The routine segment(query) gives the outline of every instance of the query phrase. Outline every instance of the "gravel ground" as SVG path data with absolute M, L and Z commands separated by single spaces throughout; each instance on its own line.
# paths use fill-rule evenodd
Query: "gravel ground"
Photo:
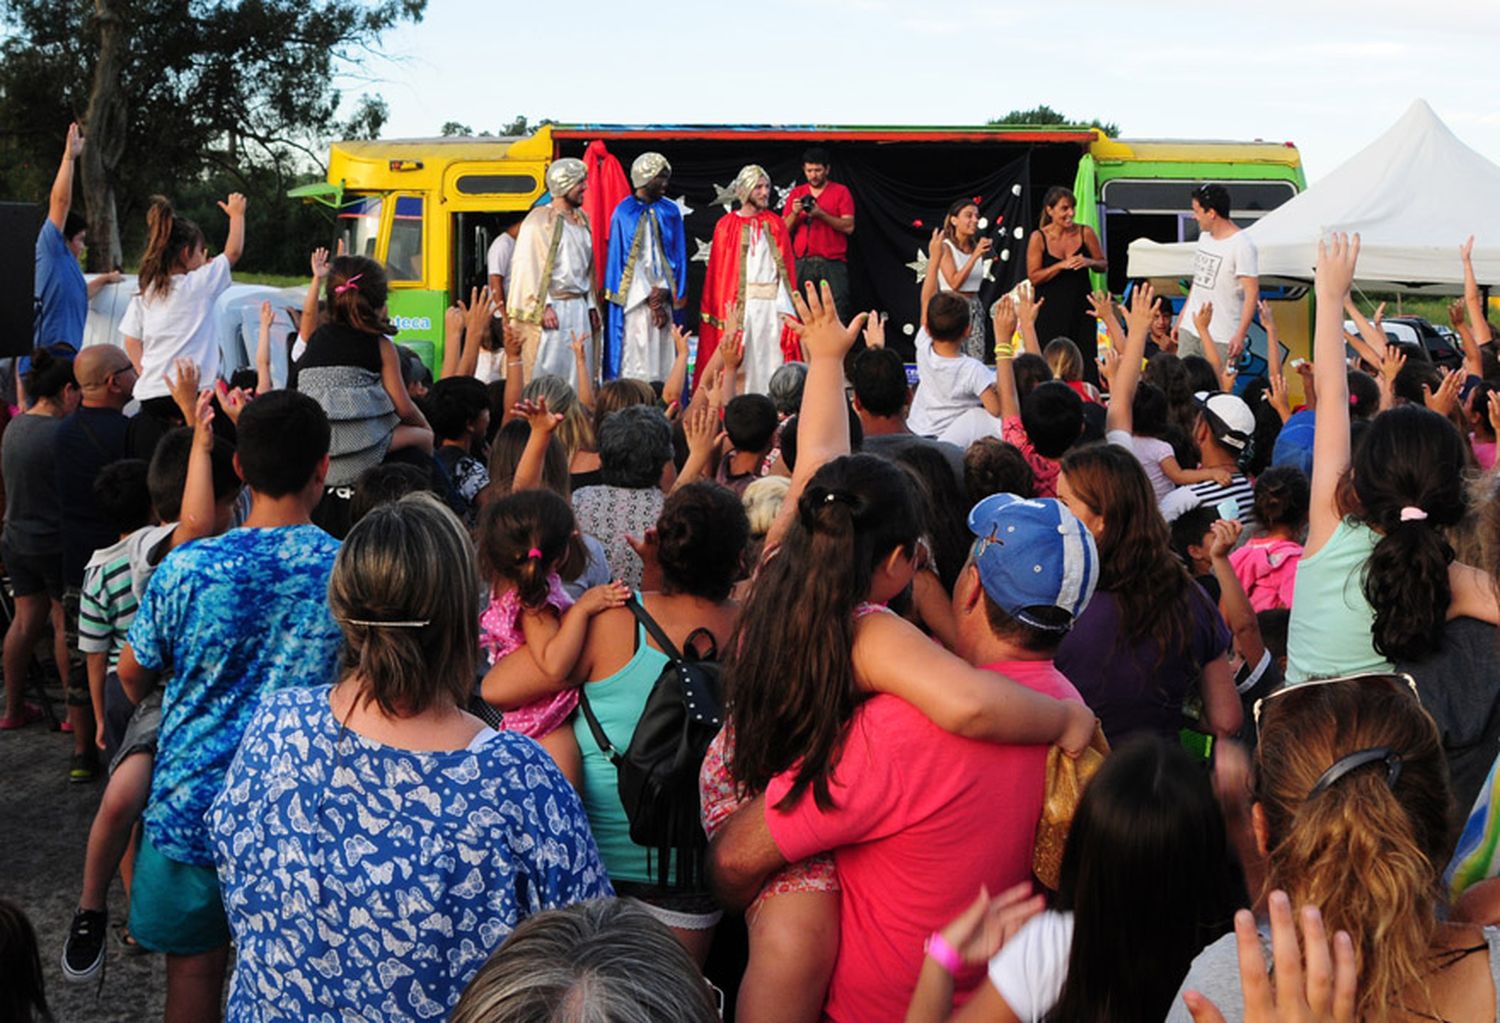
M 69 984 L 62 975 L 60 959 L 72 913 L 77 904 L 88 832 L 104 786 L 103 780 L 89 785 L 69 784 L 68 776 L 71 736 L 48 730 L 41 721 L 16 731 L 0 732 L 0 877 L 0 896 L 21 905 L 36 928 L 49 1003 L 58 1023 L 118 1023 L 162 1019 L 166 974 L 163 957 L 155 955 L 127 955 L 115 939 L 115 924 L 125 919 L 126 901 L 118 879 L 112 884 L 109 901 L 111 928 L 104 983 Z

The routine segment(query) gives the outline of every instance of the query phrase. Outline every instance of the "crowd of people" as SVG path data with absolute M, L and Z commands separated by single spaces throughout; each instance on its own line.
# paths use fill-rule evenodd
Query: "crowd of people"
M 82 346 L 70 168 L 85 140 L 73 129 L 38 247 L 38 340 L 0 446 L 5 492 L 3 559 L 17 609 L 4 641 L 5 731 L 37 721 L 26 687 L 50 664 L 66 691 L 75 782 L 109 769 L 86 854 L 66 947 L 38 950 L 26 914 L 0 900 L 0 1019 L 44 1017 L 48 959 L 71 981 L 97 977 L 111 952 L 108 890 L 119 873 L 130 907 L 114 930 L 123 949 L 165 954 L 168 1021 L 228 1019 L 677 1020 L 1495 1020 L 1500 978 L 1497 636 L 1500 507 L 1488 478 L 1500 416 L 1500 365 L 1473 272 L 1461 306 L 1465 367 L 1447 374 L 1406 355 L 1351 299 L 1360 239 L 1334 235 L 1319 245 L 1313 347 L 1294 406 L 1270 307 L 1257 301 L 1254 252 L 1215 185 L 1192 193 L 1207 255 L 1178 316 L 1142 282 L 1124 305 L 1086 285 L 1104 255 L 1065 188 L 1048 191 L 1021 285 L 985 310 L 976 301 L 973 202 L 958 201 L 932 241 L 914 393 L 877 312 L 841 317 L 831 269 L 855 214 L 813 151 L 806 190 L 771 212 L 764 171 L 746 166 L 716 240 L 696 354 L 682 326 L 682 236 L 659 153 L 637 158 L 596 294 L 580 162 L 559 159 L 547 172 L 552 201 L 522 220 L 492 282 L 450 309 L 436 382 L 419 381 L 387 316 L 387 269 L 371 258 L 318 251 L 285 388 L 268 371 L 276 314 L 266 307 L 256 379 L 221 381 L 208 316 L 245 244 L 243 196 L 227 196 L 228 243 L 209 259 L 202 230 L 153 200 L 147 251 L 120 345 Z M 1269 336 L 1266 378 L 1236 380 L 1239 350 L 1256 319 Z

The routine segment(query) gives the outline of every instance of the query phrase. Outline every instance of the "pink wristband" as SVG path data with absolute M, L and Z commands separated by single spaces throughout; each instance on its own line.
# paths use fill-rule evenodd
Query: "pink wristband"
M 939 932 L 933 932 L 928 938 L 924 946 L 924 953 L 935 961 L 950 975 L 956 975 L 963 966 L 962 955 L 945 940 Z

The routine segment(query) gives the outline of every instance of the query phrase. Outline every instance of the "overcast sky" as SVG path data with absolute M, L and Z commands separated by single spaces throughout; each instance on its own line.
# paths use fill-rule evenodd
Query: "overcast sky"
M 716 4 L 605 5 L 589 0 L 507 16 L 521 5 L 469 0 L 430 0 L 425 21 L 387 36 L 384 58 L 364 66 L 390 105 L 387 137 L 435 134 L 446 120 L 493 131 L 516 114 L 575 123 L 979 124 L 1012 109 L 1045 103 L 1074 117 L 1117 122 L 1125 136 L 1289 140 L 1298 144 L 1309 179 L 1314 181 L 1390 126 L 1415 98 L 1425 98 L 1463 140 L 1500 162 L 1500 6 L 1489 0 L 1360 0 L 1257 0 L 1255 4 L 1104 3 L 1087 0 L 1049 4 L 952 0 L 940 4 L 874 0 Z

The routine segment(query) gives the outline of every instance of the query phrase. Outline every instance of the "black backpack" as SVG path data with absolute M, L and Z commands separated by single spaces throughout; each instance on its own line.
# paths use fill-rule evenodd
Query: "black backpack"
M 707 842 L 700 818 L 699 773 L 706 750 L 724 723 L 721 668 L 715 661 L 718 649 L 711 633 L 700 627 L 687 638 L 691 659 L 684 656 L 634 595 L 626 604 L 669 660 L 654 683 L 627 749 L 622 754 L 607 738 L 587 699 L 587 686 L 581 687 L 580 707 L 598 747 L 617 768 L 619 794 L 630 825 L 631 841 L 656 851 L 655 871 L 658 885 L 698 890 L 704 886 Z M 701 657 L 691 651 L 700 635 L 709 639 L 709 651 Z M 673 852 L 677 859 L 676 878 L 669 877 Z

